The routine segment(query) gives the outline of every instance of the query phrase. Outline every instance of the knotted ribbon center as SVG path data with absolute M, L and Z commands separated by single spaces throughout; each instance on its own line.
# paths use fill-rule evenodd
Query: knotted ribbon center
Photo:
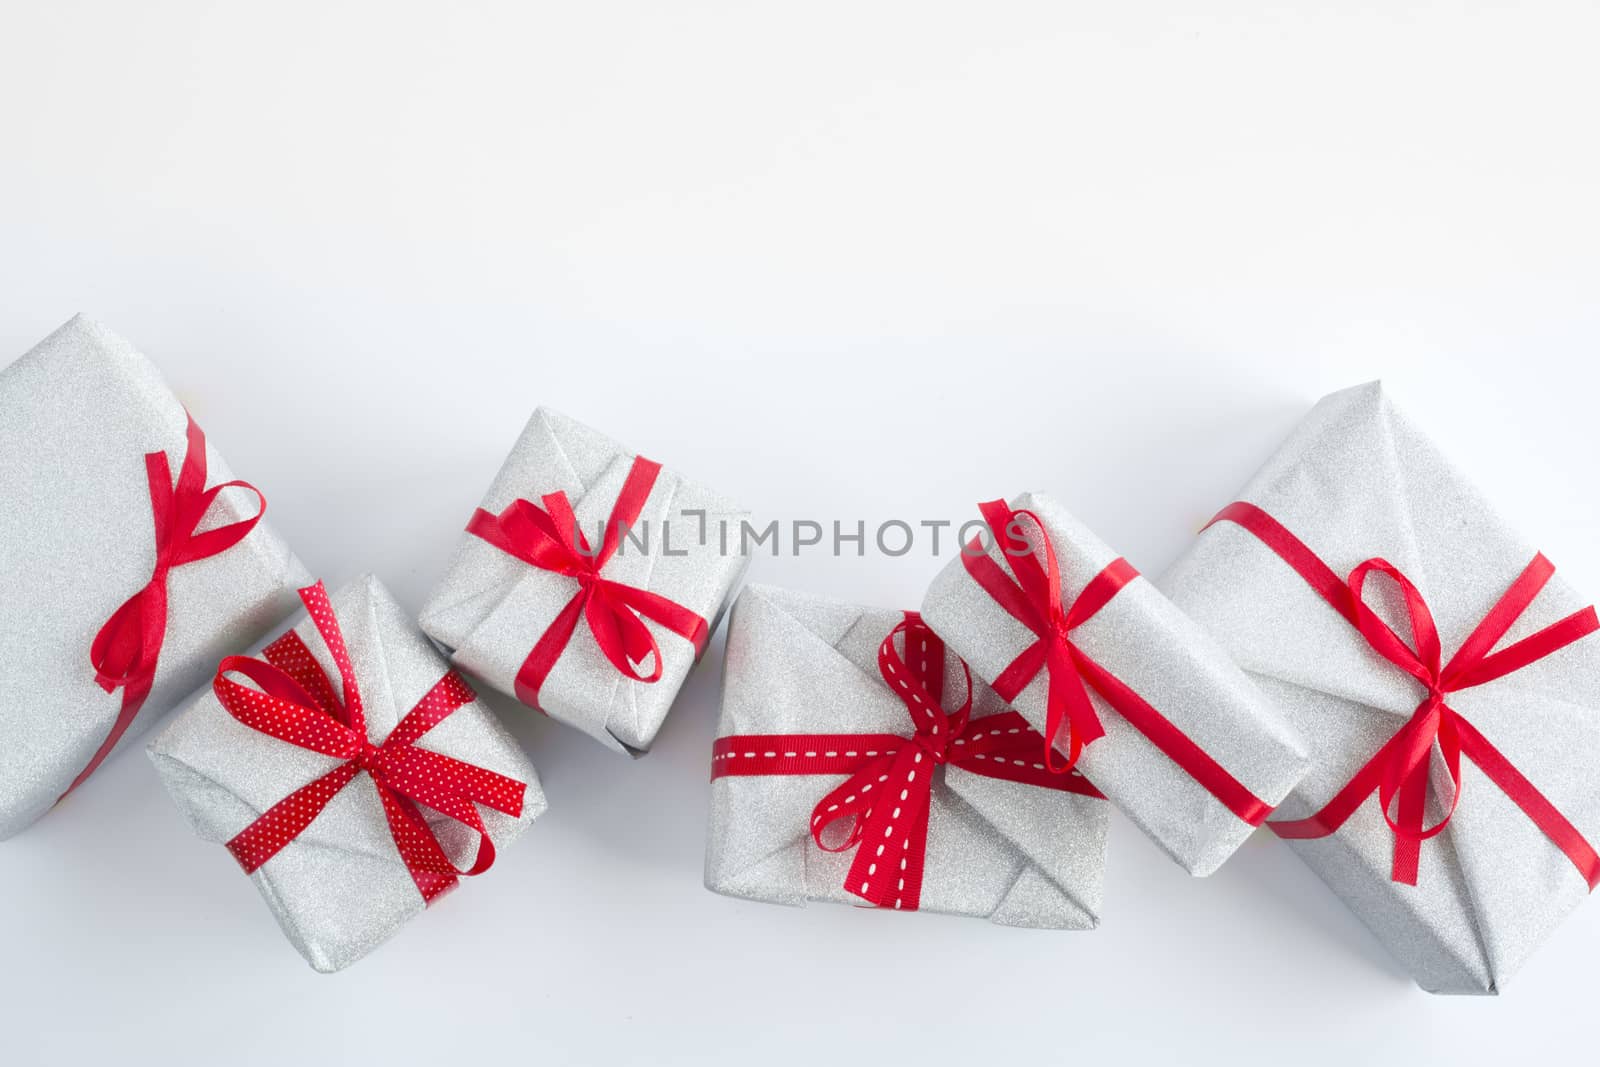
M 1101 795 L 1079 774 L 1053 775 L 1038 758 L 1039 737 L 1015 711 L 971 719 L 973 697 L 970 671 L 961 663 L 966 688 L 961 704 L 952 711 L 943 710 L 946 647 L 915 613 L 908 613 L 879 646 L 878 663 L 883 680 L 904 704 L 913 727 L 910 739 L 896 734 L 741 735 L 719 738 L 714 747 L 712 777 L 805 774 L 846 774 L 846 780 L 821 799 L 814 807 L 809 831 L 816 846 L 831 853 L 857 849 L 844 888 L 877 907 L 916 910 L 919 905 L 936 768 L 947 765 L 998 779 L 1097 798 Z M 896 638 L 904 640 L 904 655 L 896 646 Z
M 1002 499 L 979 504 L 981 514 L 1010 570 L 1009 575 L 976 538 L 962 549 L 961 559 L 970 576 L 1011 616 L 1023 624 L 1036 637 L 995 680 L 992 686 L 1001 697 L 1012 702 L 1043 670 L 1047 679 L 1043 761 L 1054 774 L 1072 771 L 1085 749 L 1106 734 L 1091 694 L 1091 690 L 1242 821 L 1258 826 L 1272 810 L 1158 710 L 1090 656 L 1071 637 L 1073 631 L 1087 623 L 1140 575 L 1125 559 L 1117 558 L 1096 574 L 1069 605 L 1063 602 L 1061 570 L 1052 541 L 1039 517 L 1029 510 L 1013 510 Z M 1065 732 L 1065 761 L 1057 761 Z
M 574 634 L 580 617 L 586 621 L 599 649 L 616 670 L 633 681 L 651 685 L 662 678 L 664 666 L 659 645 L 646 619 L 692 642 L 697 654 L 704 648 L 709 628 L 703 617 L 658 594 L 603 577 L 603 570 L 619 549 L 625 532 L 635 525 L 660 471 L 660 465 L 637 456 L 606 524 L 600 549 L 592 550 L 564 491 L 542 496 L 543 509 L 524 498 L 515 500 L 497 515 L 478 508 L 466 527 L 467 531 L 526 564 L 574 579 L 580 588 L 532 648 L 520 668 L 514 686 L 521 702 L 538 708 L 540 690 Z
M 150 580 L 111 615 L 92 639 L 89 656 L 97 684 L 108 693 L 123 689 L 122 706 L 104 741 L 62 796 L 71 793 L 97 769 L 129 729 L 151 692 L 168 622 L 168 580 L 172 569 L 223 553 L 243 540 L 262 518 L 267 503 L 257 488 L 238 479 L 207 488 L 206 438 L 196 422 L 186 412 L 186 449 L 175 486 L 166 452 L 146 453 L 145 462 L 154 528 L 155 559 Z M 230 487 L 253 493 L 260 507 L 252 517 L 202 532 L 196 532 L 219 495 Z
M 299 592 L 341 678 L 341 697 L 315 657 L 293 630 L 268 646 L 260 660 L 234 655 L 220 663 L 212 689 L 228 713 L 245 725 L 280 740 L 342 761 L 337 767 L 288 795 L 228 842 L 227 847 L 247 873 L 253 873 L 300 835 L 340 791 L 364 771 L 371 778 L 382 804 L 397 851 L 426 904 L 455 886 L 459 877 L 480 874 L 494 863 L 495 851 L 477 804 L 517 818 L 522 811 L 527 786 L 520 781 L 415 745 L 421 737 L 476 696 L 456 671 L 447 672 L 379 745 L 370 741 L 355 668 L 322 583 Z M 430 808 L 478 834 L 477 856 L 469 868 L 460 868 L 448 857 L 418 805 Z M 255 683 L 254 689 L 232 679 L 236 673 Z
M 1395 836 L 1391 875 L 1395 883 L 1417 884 L 1421 842 L 1443 832 L 1462 798 L 1461 758 L 1468 757 L 1560 848 L 1593 889 L 1600 881 L 1600 858 L 1575 827 L 1472 724 L 1447 704 L 1448 696 L 1510 675 L 1597 631 L 1600 621 L 1593 607 L 1584 608 L 1496 652 L 1495 647 L 1529 608 L 1554 573 L 1554 566 L 1540 552 L 1524 569 L 1446 663 L 1433 615 L 1420 591 L 1398 568 L 1379 557 L 1362 562 L 1343 580 L 1288 529 L 1258 506 L 1240 501 L 1227 506 L 1207 526 L 1229 521 L 1249 532 L 1283 560 L 1356 629 L 1376 653 L 1424 686 L 1424 695 L 1408 720 L 1322 809 L 1306 819 L 1268 823 L 1280 837 L 1302 839 L 1325 837 L 1337 831 L 1368 797 L 1377 792 L 1383 817 Z M 1399 589 L 1412 641 L 1409 645 L 1364 600 L 1366 581 L 1374 573 L 1389 578 Z M 1429 770 L 1436 743 L 1451 782 L 1451 795 L 1437 823 L 1426 825 Z

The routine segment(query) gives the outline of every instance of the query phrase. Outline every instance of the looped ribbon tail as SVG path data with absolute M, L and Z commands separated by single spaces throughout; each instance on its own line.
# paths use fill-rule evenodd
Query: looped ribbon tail
M 996 500 L 978 505 L 985 522 L 1011 573 L 991 556 L 979 538 L 963 547 L 961 558 L 967 572 L 1001 608 L 1028 628 L 1036 637 L 995 680 L 993 687 L 1004 700 L 1013 701 L 1043 670 L 1047 679 L 1044 761 L 1055 774 L 1073 770 L 1086 748 L 1106 734 L 1090 692 L 1092 691 L 1237 817 L 1251 826 L 1261 825 L 1272 809 L 1159 711 L 1079 647 L 1071 638 L 1071 632 L 1091 619 L 1140 575 L 1124 558 L 1115 559 L 1092 578 L 1069 606 L 1063 603 L 1061 570 L 1050 537 L 1039 517 L 1031 511 L 1012 509 L 1004 500 Z M 1056 760 L 1065 733 L 1065 761 Z
M 915 613 L 908 613 L 879 646 L 879 674 L 905 705 L 914 729 L 910 738 L 894 734 L 742 735 L 719 738 L 713 749 L 712 777 L 821 774 L 849 776 L 814 806 L 809 830 L 815 845 L 828 852 L 856 851 L 844 888 L 877 908 L 918 910 L 925 865 L 927 836 L 936 768 L 947 764 L 996 779 L 1099 798 L 1100 794 L 1080 775 L 1053 775 L 1037 757 L 1040 738 L 1015 711 L 972 719 L 972 681 L 964 662 L 965 694 L 954 711 L 944 711 L 945 646 Z M 903 638 L 904 654 L 896 648 L 896 638 Z
M 1416 680 L 1426 692 L 1409 719 L 1323 808 L 1305 819 L 1267 823 L 1283 838 L 1306 839 L 1331 836 L 1374 792 L 1395 839 L 1390 877 L 1399 884 L 1417 884 L 1422 842 L 1440 834 L 1450 822 L 1462 796 L 1461 758 L 1469 759 L 1522 810 L 1571 861 L 1592 890 L 1600 881 L 1600 857 L 1577 829 L 1493 744 L 1446 702 L 1449 695 L 1505 677 L 1595 632 L 1600 626 L 1594 607 L 1585 608 L 1495 652 L 1496 645 L 1529 608 L 1556 569 L 1541 553 L 1534 557 L 1446 663 L 1434 619 L 1419 589 L 1394 565 L 1378 557 L 1360 563 L 1344 581 L 1281 523 L 1255 505 L 1237 501 L 1221 511 L 1207 526 L 1229 521 L 1253 535 L 1302 577 L 1331 607 L 1352 624 L 1377 654 Z M 1411 636 L 1409 644 L 1367 605 L 1363 596 L 1368 577 L 1387 577 L 1400 591 Z M 1436 744 L 1451 782 L 1451 795 L 1436 823 L 1426 825 L 1430 767 Z
M 355 670 L 323 584 L 302 589 L 299 594 L 341 677 L 338 693 L 312 652 L 292 629 L 265 649 L 262 660 L 233 655 L 220 663 L 212 689 L 226 710 L 241 723 L 273 738 L 344 761 L 277 803 L 226 844 L 245 872 L 254 873 L 311 825 L 333 797 L 364 771 L 376 787 L 398 852 L 426 905 L 456 885 L 459 877 L 480 874 L 492 865 L 496 853 L 477 804 L 516 818 L 522 814 L 526 788 L 523 782 L 415 745 L 420 738 L 476 696 L 457 672 L 449 671 L 399 722 L 381 745 L 370 742 Z M 478 834 L 477 856 L 468 868 L 458 868 L 446 853 L 418 805 L 432 809 Z M 241 675 L 255 687 L 236 681 L 229 675 Z
M 155 560 L 150 581 L 117 609 L 94 636 L 89 653 L 97 684 L 109 694 L 122 689 L 122 704 L 113 725 L 95 753 L 63 793 L 61 800 L 88 779 L 111 753 L 133 723 L 150 694 L 168 622 L 168 578 L 172 569 L 223 553 L 243 540 L 260 521 L 267 505 L 262 494 L 250 483 L 234 480 L 207 488 L 206 438 L 197 423 L 186 412 L 186 449 L 175 486 L 166 452 L 146 453 L 145 462 L 153 518 Z M 228 488 L 242 489 L 255 496 L 259 507 L 252 517 L 202 532 L 196 532 L 219 495 Z
M 601 652 L 617 671 L 633 681 L 649 684 L 659 681 L 664 671 L 660 648 L 646 619 L 693 643 L 697 655 L 704 649 L 710 631 L 705 618 L 652 591 L 603 578 L 603 569 L 618 551 L 625 531 L 634 527 L 661 469 L 659 464 L 637 456 L 607 522 L 599 550 L 592 550 L 564 491 L 542 496 L 543 508 L 518 498 L 496 515 L 478 508 L 466 527 L 467 532 L 533 567 L 576 579 L 580 588 L 538 640 L 520 668 L 515 681 L 516 697 L 528 706 L 539 708 L 539 691 L 574 634 L 580 617 L 585 620 Z M 648 673 L 640 665 L 653 664 Z

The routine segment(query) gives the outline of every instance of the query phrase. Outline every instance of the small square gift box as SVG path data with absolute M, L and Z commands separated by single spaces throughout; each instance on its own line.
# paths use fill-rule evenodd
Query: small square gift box
M 211 686 L 150 743 L 149 753 L 170 793 L 202 839 L 224 843 L 265 899 L 287 937 L 318 972 L 334 972 L 361 958 L 466 876 L 479 874 L 546 806 L 535 772 L 506 731 L 417 629 L 376 579 L 365 576 L 330 598 L 320 583 L 300 591 L 309 616 L 254 657 L 234 655 L 221 661 Z
M 639 755 L 648 749 L 749 562 L 742 534 L 748 512 L 576 421 L 543 408 L 536 410 L 467 527 L 447 572 L 419 617 L 423 630 L 449 651 L 454 664 L 483 682 L 560 721 L 577 727 L 613 749 Z
M 1373 382 L 1325 397 L 1277 453 L 1162 580 L 1168 595 L 1219 638 L 1307 739 L 1315 763 L 1269 824 L 1372 930 L 1426 990 L 1453 993 L 1494 992 L 1600 879 L 1600 864 L 1590 843 L 1600 836 L 1600 656 L 1595 612 L 1554 574 L 1554 566 L 1510 528 Z
M 1078 770 L 1178 863 L 1194 875 L 1210 874 L 1233 853 L 1286 795 L 1308 766 L 1303 747 L 1224 649 L 1063 508 L 1040 494 L 1024 494 L 1010 504 L 998 500 L 980 506 L 985 529 L 933 580 L 921 613 L 931 628 L 1040 733 L 1038 756 L 1057 774 Z
M 1042 739 L 989 688 L 978 683 L 915 614 L 858 607 L 764 586 L 750 586 L 735 605 L 727 644 L 721 720 L 712 760 L 712 800 L 705 879 L 708 888 L 727 895 L 793 905 L 818 900 L 984 917 L 1001 926 L 1090 930 L 1098 924 L 1109 814 L 1105 801 L 1081 775 L 1053 775 L 1041 761 Z
M 9 608 L 0 614 L 0 839 L 19 832 L 92 774 L 110 754 L 143 732 L 163 713 L 203 684 L 220 655 L 254 641 L 293 609 L 295 588 L 309 579 L 282 539 L 261 519 L 266 503 L 253 486 L 232 479 L 226 464 L 147 360 L 125 341 L 90 319 L 77 316 L 0 373 L 0 590 Z

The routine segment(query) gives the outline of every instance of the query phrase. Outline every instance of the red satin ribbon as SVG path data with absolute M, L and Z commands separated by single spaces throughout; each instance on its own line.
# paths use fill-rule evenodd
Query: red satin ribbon
M 505 776 L 415 745 L 422 736 L 475 697 L 473 691 L 455 671 L 448 672 L 396 726 L 380 746 L 370 742 L 353 665 L 323 584 L 300 589 L 301 597 L 341 676 L 342 699 L 309 649 L 292 629 L 265 649 L 263 661 L 235 655 L 221 661 L 212 688 L 227 712 L 244 725 L 290 744 L 342 760 L 337 767 L 285 797 L 226 844 L 245 871 L 252 874 L 298 836 L 315 820 L 332 798 L 365 770 L 375 784 L 400 856 L 426 904 L 457 885 L 457 877 L 480 874 L 492 865 L 496 852 L 476 806 L 480 804 L 516 818 L 522 813 L 526 785 Z M 449 859 L 417 805 L 433 809 L 479 834 L 478 852 L 471 868 L 460 869 Z M 240 673 L 260 688 L 246 687 L 226 675 Z
M 953 713 L 942 710 L 945 646 L 914 612 L 883 640 L 878 655 L 881 676 L 905 704 L 914 726 L 914 735 L 873 734 L 742 735 L 719 738 L 713 748 L 712 779 L 727 776 L 845 774 L 851 777 L 819 801 L 813 812 L 811 835 L 818 847 L 834 853 L 858 848 L 844 887 L 876 907 L 915 910 L 919 907 L 935 768 L 948 764 L 992 778 L 1099 798 L 1100 794 L 1080 775 L 1055 775 L 1037 760 L 1038 736 L 1015 711 L 970 721 L 972 698 L 970 672 L 963 702 Z M 826 831 L 844 819 L 853 823 L 842 843 L 826 843 Z M 895 637 L 905 635 L 906 656 L 896 651 Z
M 225 552 L 246 537 L 263 516 L 267 504 L 258 489 L 238 479 L 206 488 L 207 466 L 204 434 L 192 418 L 187 416 L 187 446 L 175 487 L 168 457 L 164 452 L 147 453 L 145 459 L 154 525 L 155 561 L 151 580 L 113 613 L 93 639 L 89 656 L 99 685 L 108 693 L 123 689 L 122 705 L 115 722 L 94 755 L 61 796 L 67 796 L 99 768 L 130 727 L 151 692 L 168 619 L 168 576 L 171 569 Z M 255 516 L 197 534 L 196 530 L 217 498 L 226 488 L 241 488 L 255 495 L 260 506 Z
M 520 668 L 515 683 L 517 699 L 537 709 L 539 690 L 573 635 L 580 615 L 586 620 L 599 648 L 617 670 L 632 680 L 649 684 L 661 679 L 663 667 L 659 646 L 645 618 L 690 641 L 699 655 L 707 641 L 708 625 L 702 617 L 657 593 L 603 578 L 601 572 L 620 547 L 623 529 L 635 524 L 661 469 L 658 463 L 637 456 L 609 518 L 599 552 L 592 551 L 564 491 L 542 496 L 543 509 L 524 499 L 515 500 L 497 515 L 477 508 L 465 530 L 531 566 L 570 577 L 579 582 L 579 590 L 538 640 Z M 653 670 L 647 675 L 637 666 L 653 659 Z
M 1004 610 L 1026 626 L 1037 638 L 996 679 L 993 687 L 1002 698 L 1011 701 L 1044 669 L 1048 679 L 1044 760 L 1053 773 L 1072 770 L 1085 748 L 1106 733 L 1089 694 L 1090 688 L 1178 766 L 1246 824 L 1259 826 L 1272 810 L 1161 713 L 1072 642 L 1070 632 L 1090 619 L 1139 574 L 1126 560 L 1118 558 L 1096 575 L 1069 607 L 1062 603 L 1060 569 L 1049 537 L 1038 517 L 1030 511 L 1012 509 L 1001 499 L 978 505 L 1014 576 L 1009 576 L 976 539 L 963 549 L 962 559 L 967 571 Z M 1068 731 L 1066 762 L 1057 765 L 1055 744 L 1064 726 Z M 1038 529 L 1039 543 L 1036 550 L 1023 535 L 1022 519 L 1030 521 Z
M 1600 857 L 1574 826 L 1474 726 L 1446 703 L 1448 695 L 1507 676 L 1600 629 L 1594 607 L 1585 608 L 1500 650 L 1493 648 L 1536 599 L 1555 567 L 1539 553 L 1444 665 L 1435 622 L 1419 590 L 1392 563 L 1372 558 L 1355 567 L 1346 582 L 1285 527 L 1257 506 L 1237 501 L 1220 512 L 1207 526 L 1226 521 L 1240 525 L 1278 555 L 1356 629 L 1377 653 L 1415 679 L 1427 692 L 1410 718 L 1321 810 L 1306 819 L 1268 823 L 1280 837 L 1302 839 L 1332 835 L 1375 792 L 1384 818 L 1395 836 L 1391 875 L 1394 882 L 1416 885 L 1421 843 L 1446 829 L 1462 795 L 1461 756 L 1471 760 L 1563 851 L 1592 889 L 1600 884 Z M 1413 643 L 1409 646 L 1362 599 L 1366 578 L 1375 572 L 1395 581 L 1403 596 Z M 1452 797 L 1442 818 L 1432 826 L 1425 825 L 1430 756 L 1437 741 L 1452 783 Z

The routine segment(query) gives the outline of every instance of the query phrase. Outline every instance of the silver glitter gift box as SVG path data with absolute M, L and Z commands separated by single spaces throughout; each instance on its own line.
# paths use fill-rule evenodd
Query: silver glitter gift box
M 967 770 L 951 761 L 932 773 L 919 907 L 923 910 L 987 918 L 998 925 L 1053 929 L 1091 929 L 1098 925 L 1109 813 L 1106 802 L 1091 790 L 1069 791 L 1004 780 Z M 727 641 L 717 760 L 752 762 L 792 746 L 804 758 L 804 735 L 913 735 L 907 704 L 888 685 L 878 660 L 880 645 L 905 616 L 899 612 L 854 606 L 765 586 L 747 586 L 734 608 Z M 718 774 L 714 769 L 705 877 L 707 888 L 726 895 L 796 906 L 812 900 L 862 904 L 846 883 L 859 850 L 882 855 L 885 835 L 892 849 L 900 834 L 877 835 L 869 814 L 863 843 L 844 852 L 825 851 L 811 838 L 813 808 L 851 778 L 846 773 Z M 958 745 L 989 736 L 988 723 L 1019 719 L 992 691 L 975 681 L 970 726 Z M 957 658 L 945 660 L 945 708 L 960 702 L 965 687 Z M 882 794 L 891 818 L 899 818 L 907 795 Z M 773 751 L 741 751 L 754 735 L 765 735 Z M 883 791 L 905 783 L 897 773 L 894 781 L 867 782 Z M 855 756 L 844 738 L 839 755 Z
M 1449 663 L 1535 557 L 1535 546 L 1523 541 L 1392 402 L 1377 382 L 1324 397 L 1227 510 L 1161 580 L 1167 594 L 1218 638 L 1307 738 L 1314 764 L 1273 820 L 1305 820 L 1324 807 L 1432 701 L 1429 687 L 1398 666 L 1418 644 L 1395 583 L 1376 575 L 1365 583 L 1364 602 L 1397 636 L 1387 659 L 1301 574 L 1246 525 L 1257 508 L 1325 564 L 1330 596 L 1367 560 L 1384 558 L 1415 585 L 1437 632 L 1441 663 Z M 1420 765 L 1428 826 L 1440 822 L 1453 795 L 1458 804 L 1439 836 L 1421 841 L 1412 883 L 1397 882 L 1397 841 L 1377 797 L 1368 792 L 1332 835 L 1290 841 L 1297 852 L 1427 990 L 1444 993 L 1494 993 L 1590 890 L 1576 866 L 1486 772 L 1472 754 L 1460 762 L 1461 786 L 1456 791 L 1437 739 Z M 1600 638 L 1591 634 L 1483 684 L 1445 665 L 1439 695 L 1591 843 L 1600 838 Z M 1576 621 L 1585 602 L 1556 576 L 1543 587 L 1495 647 L 1502 650 L 1560 620 Z
M 642 657 L 660 669 L 660 679 L 646 683 L 625 676 L 602 652 L 583 616 L 534 694 L 519 691 L 519 673 L 535 647 L 582 590 L 571 575 L 533 566 L 470 532 L 461 539 L 446 574 L 420 613 L 421 628 L 449 651 L 453 662 L 471 675 L 618 750 L 637 755 L 649 749 L 699 651 L 691 641 L 645 617 L 642 622 L 656 642 L 656 655 Z M 703 620 L 709 635 L 748 565 L 741 528 L 749 515 L 734 504 L 662 467 L 615 553 L 599 567 L 599 578 L 672 602 Z M 485 496 L 478 519 L 500 513 L 519 500 L 537 508 L 548 494 L 564 493 L 576 523 L 597 559 L 603 530 L 643 461 L 612 439 L 566 416 L 541 408 L 536 410 Z M 630 606 L 622 609 L 631 619 L 640 617 Z
M 77 316 L 0 373 L 0 591 L 9 607 L 0 620 L 0 839 L 40 818 L 114 738 L 125 713 L 117 752 L 203 682 L 221 654 L 254 640 L 294 609 L 294 589 L 308 578 L 282 539 L 263 521 L 225 551 L 190 561 L 177 557 L 165 574 L 165 617 L 154 673 L 108 693 L 90 659 L 96 636 L 126 602 L 157 581 L 158 550 L 152 478 L 177 478 L 190 456 L 186 412 L 148 360 L 98 322 Z M 252 518 L 259 506 L 248 490 L 227 489 L 209 503 L 197 535 Z M 155 590 L 124 616 L 126 639 L 145 611 L 160 626 L 159 593 Z M 206 487 L 232 478 L 218 451 L 204 448 Z M 145 457 L 165 452 L 167 471 L 153 475 Z M 186 552 L 196 539 L 173 539 L 171 545 Z M 182 521 L 172 521 L 168 531 L 187 536 Z M 178 508 L 197 495 L 177 493 Z
M 249 875 L 290 941 L 317 971 L 332 972 L 350 965 L 390 937 L 427 906 L 399 851 L 377 789 L 366 774 L 356 774 L 289 843 Z M 247 727 L 227 710 L 214 691 L 207 688 L 152 740 L 147 750 L 170 793 L 203 840 L 228 843 L 278 803 L 344 762 Z M 355 671 L 369 742 L 381 745 L 400 721 L 438 684 L 450 667 L 376 579 L 367 575 L 335 593 L 330 601 Z M 536 773 L 513 739 L 481 701 L 471 700 L 422 735 L 416 746 L 513 779 L 527 786 L 518 818 L 477 805 L 492 842 L 499 849 L 510 842 L 547 808 Z M 478 840 L 469 829 L 428 809 L 428 825 L 453 863 L 469 862 Z M 336 688 L 341 678 L 327 645 L 308 616 L 293 628 Z
M 1150 726 L 1137 727 L 1109 704 L 1098 687 L 1080 681 L 1071 662 L 1057 668 L 1056 685 L 1082 687 L 1105 733 L 1085 746 L 1075 766 L 1174 860 L 1194 875 L 1210 874 L 1240 846 L 1307 769 L 1303 746 L 1225 650 L 1060 505 L 1039 494 L 1023 494 L 1008 505 L 1011 512 L 1031 512 L 1040 524 L 1013 532 L 1036 539 L 1041 528 L 1058 559 L 1060 578 L 1052 600 L 1070 609 L 1103 571 L 1112 575 L 1120 566 L 1130 578 L 1098 610 L 1068 630 L 1063 638 L 1141 700 L 1200 753 L 1190 760 L 1213 764 L 1210 774 L 1227 785 L 1208 785 L 1168 754 L 1179 746 L 1156 747 Z M 958 557 L 938 574 L 926 594 L 921 613 L 931 627 L 986 681 L 996 685 L 1015 660 L 1042 638 L 1007 610 L 969 573 L 967 562 Z M 1019 692 L 1004 694 L 1037 731 L 1046 732 L 1052 669 L 1044 664 Z M 987 537 L 977 547 L 1010 579 L 1015 564 L 999 537 Z M 1043 545 L 1030 541 L 1014 550 L 1045 559 Z M 1062 731 L 1057 730 L 1056 750 L 1065 752 Z M 1054 630 L 1060 619 L 1047 619 L 1042 625 Z

